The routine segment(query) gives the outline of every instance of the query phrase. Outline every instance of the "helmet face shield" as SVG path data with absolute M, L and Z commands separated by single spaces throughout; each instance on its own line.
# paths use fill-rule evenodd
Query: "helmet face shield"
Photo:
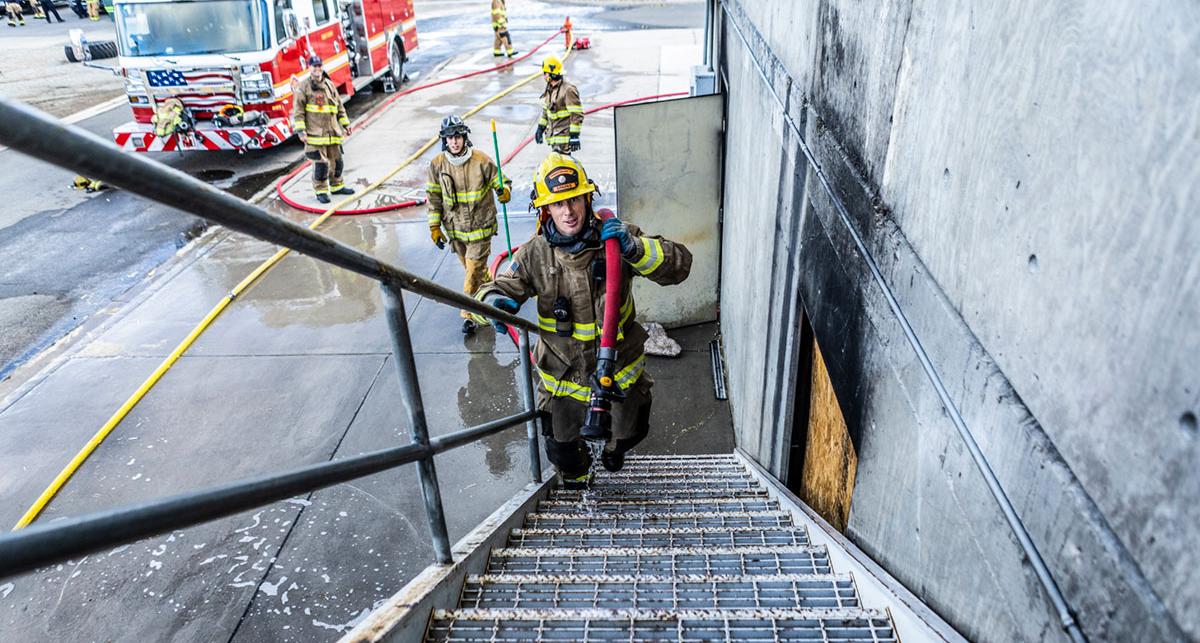
M 463 137 L 469 145 L 469 137 L 470 129 L 462 119 L 456 115 L 452 115 L 444 118 L 440 124 L 439 135 L 441 139 L 443 151 L 447 151 L 448 147 L 446 141 L 447 137 L 458 135 Z

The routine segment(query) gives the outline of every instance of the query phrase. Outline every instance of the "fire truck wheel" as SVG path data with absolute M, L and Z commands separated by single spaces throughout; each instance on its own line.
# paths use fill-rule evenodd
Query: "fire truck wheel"
M 394 41 L 392 44 L 389 59 L 390 73 L 397 88 L 402 84 L 404 77 L 404 56 L 402 47 L 399 43 Z
M 115 41 L 94 41 L 88 43 L 88 47 L 93 60 L 111 58 L 117 57 L 118 53 L 117 46 Z

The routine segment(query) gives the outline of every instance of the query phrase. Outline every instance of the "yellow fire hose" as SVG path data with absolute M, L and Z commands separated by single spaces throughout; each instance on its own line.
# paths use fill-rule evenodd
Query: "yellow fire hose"
M 117 410 L 63 469 L 15 525 L 13 531 L 26 527 L 34 521 L 74 474 L 107 437 L 125 418 L 178 360 L 236 298 L 243 294 L 272 268 L 291 252 L 291 248 L 282 248 L 256 268 L 232 289 L 227 296 L 214 306 L 138 388 Z M 441 139 L 435 135 L 400 164 L 366 188 L 362 193 L 351 196 L 333 205 L 308 226 L 313 231 L 342 208 L 376 190 L 402 170 L 417 160 Z M 487 106 L 543 75 L 539 71 L 519 81 L 475 106 L 462 116 L 465 120 Z M 562 60 L 564 65 L 572 52 L 569 42 Z

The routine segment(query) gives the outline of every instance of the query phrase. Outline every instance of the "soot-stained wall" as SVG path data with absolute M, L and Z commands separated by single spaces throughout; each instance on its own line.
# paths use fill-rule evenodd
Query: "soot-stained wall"
M 717 43 L 714 53 L 727 97 L 721 316 L 738 443 L 781 477 L 787 470 L 801 310 L 811 321 L 859 458 L 847 534 L 969 638 L 988 641 L 1064 640 L 1056 616 L 976 468 L 897 314 L 898 307 L 1092 640 L 1200 640 L 1200 457 L 1200 216 L 1200 56 L 1200 7 L 1192 3 L 951 3 L 759 0 L 715 0 Z

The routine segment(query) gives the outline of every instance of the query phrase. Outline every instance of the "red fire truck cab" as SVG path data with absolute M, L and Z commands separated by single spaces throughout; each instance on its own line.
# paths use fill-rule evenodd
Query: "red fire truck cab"
M 134 120 L 113 130 L 116 143 L 129 151 L 218 150 L 262 149 L 279 145 L 293 135 L 291 119 L 293 86 L 308 76 L 307 59 L 314 54 L 323 58 L 325 70 L 346 97 L 378 78 L 387 87 L 400 86 L 405 61 L 418 45 L 413 0 L 117 0 L 114 4 L 120 64 Z M 183 104 L 182 123 L 166 136 L 157 136 L 153 118 L 159 105 L 175 97 Z

